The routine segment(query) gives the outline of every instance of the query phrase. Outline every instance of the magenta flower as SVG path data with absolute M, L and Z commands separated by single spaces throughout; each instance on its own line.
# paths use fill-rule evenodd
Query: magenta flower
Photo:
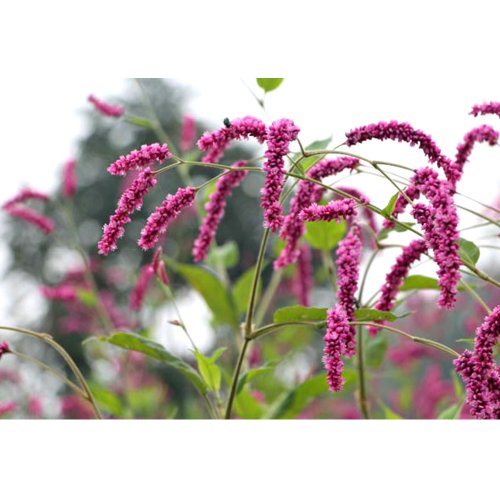
M 310 301 L 309 297 L 313 286 L 313 275 L 312 256 L 310 248 L 308 245 L 302 245 L 297 262 L 296 274 L 292 283 L 292 288 L 294 293 L 297 297 L 299 304 L 300 304 L 306 307 L 310 306 Z
M 496 115 L 500 117 L 500 102 L 490 102 L 488 103 L 484 103 L 480 105 L 474 105 L 470 114 L 474 116 L 492 114 Z
M 29 208 L 22 205 L 9 205 L 6 209 L 5 207 L 6 212 L 13 217 L 23 220 L 36 227 L 46 234 L 52 233 L 55 229 L 55 224 L 53 220 Z
M 261 190 L 261 206 L 264 210 L 264 226 L 274 232 L 280 229 L 283 224 L 284 218 L 282 214 L 282 206 L 279 199 L 285 181 L 284 156 L 288 154 L 289 150 L 289 144 L 296 139 L 300 129 L 290 120 L 286 119 L 282 119 L 275 122 L 270 126 L 267 141 L 267 150 L 264 155 L 267 158 L 263 165 L 263 169 L 266 173 L 266 177 L 264 186 Z
M 156 273 L 160 280 L 164 285 L 169 286 L 169 279 L 166 270 L 165 264 L 163 260 L 162 259 L 159 263 L 157 272 Z
M 12 412 L 16 410 L 17 406 L 15 402 L 0 402 L 0 417 Z
M 169 194 L 162 203 L 149 217 L 144 227 L 141 232 L 141 237 L 138 242 L 139 246 L 145 250 L 153 248 L 157 243 L 161 235 L 166 232 L 169 223 L 177 217 L 182 210 L 193 205 L 197 189 L 192 187 L 179 188 L 174 195 Z
M 196 134 L 196 126 L 194 118 L 188 114 L 184 116 L 181 129 L 180 140 L 180 149 L 183 153 L 189 151 L 193 148 Z
M 141 308 L 145 295 L 154 275 L 154 270 L 152 264 L 148 264 L 143 266 L 139 272 L 139 275 L 135 286 L 130 294 L 129 305 L 132 310 L 139 311 Z
M 117 105 L 112 105 L 98 99 L 93 95 L 89 95 L 87 100 L 94 105 L 95 109 L 104 115 L 112 117 L 120 117 L 124 114 L 125 110 L 123 106 Z
M 494 361 L 493 350 L 497 343 L 500 335 L 500 306 L 497 306 L 476 331 L 473 352 L 466 350 L 454 361 L 455 369 L 462 377 L 466 386 L 467 397 L 466 399 L 472 415 L 479 419 L 500 419 L 500 368 Z
M 356 188 L 342 186 L 344 187 L 337 187 L 337 189 L 360 200 L 361 204 L 364 205 L 370 204 L 369 198 Z M 375 219 L 374 212 L 365 206 L 363 206 L 363 210 L 362 212 L 369 226 L 375 234 L 379 231 Z
M 325 188 L 311 182 L 301 180 L 298 184 L 297 192 L 291 202 L 289 212 L 285 218 L 280 233 L 280 238 L 286 241 L 286 244 L 277 260 L 273 263 L 275 269 L 284 267 L 295 262 L 299 255 L 299 241 L 303 234 L 305 229 L 303 220 L 299 216 L 303 209 L 314 203 L 318 203 L 322 198 Z M 310 169 L 308 176 L 315 180 L 321 181 L 323 178 L 334 175 L 346 169 L 352 169 L 359 165 L 359 160 L 351 157 L 339 157 L 334 159 L 323 159 Z
M 341 200 L 332 201 L 325 205 L 319 205 L 315 202 L 309 206 L 301 211 L 300 216 L 304 221 L 330 221 L 335 220 L 339 223 L 341 219 L 345 219 L 353 217 L 357 215 L 356 207 L 357 203 L 352 199 L 339 199 Z
M 354 312 L 356 305 L 355 294 L 358 287 L 359 269 L 362 248 L 360 228 L 358 224 L 353 224 L 347 236 L 338 244 L 336 261 L 337 271 L 337 299 L 338 303 L 343 309 L 346 315 L 347 321 L 354 321 Z M 350 326 L 350 336 L 345 343 L 345 354 L 349 356 L 354 353 L 355 345 L 355 330 L 354 326 Z
M 63 197 L 71 198 L 75 194 L 77 187 L 76 172 L 75 174 L 76 165 L 76 161 L 73 159 L 69 159 L 65 164 L 63 168 Z
M 40 418 L 43 414 L 43 408 L 41 400 L 36 396 L 32 396 L 29 398 L 28 405 L 28 411 L 29 415 L 36 418 Z
M 208 202 L 205 206 L 206 214 L 204 219 L 200 227 L 199 234 L 194 243 L 193 252 L 194 262 L 204 261 L 210 246 L 214 240 L 217 229 L 225 211 L 226 204 L 226 200 L 231 194 L 234 189 L 239 186 L 247 175 L 249 171 L 243 170 L 233 170 L 228 172 L 217 181 L 215 191 L 211 194 Z M 243 167 L 247 162 L 241 161 L 233 164 L 233 167 Z
M 374 309 L 382 311 L 389 311 L 392 309 L 400 287 L 408 274 L 411 266 L 415 261 L 419 260 L 421 256 L 427 249 L 427 243 L 423 240 L 413 240 L 410 244 L 403 248 L 402 252 L 398 257 L 390 272 L 386 275 L 385 282 L 382 287 L 381 291 L 381 295 Z M 373 327 L 368 327 L 369 334 L 375 335 L 380 329 Z
M 10 207 L 24 202 L 28 200 L 36 200 L 44 202 L 50 201 L 50 197 L 45 194 L 29 188 L 23 188 L 16 196 L 5 202 L 2 206 L 3 209 L 6 209 Z
M 250 116 L 232 120 L 229 125 L 213 132 L 205 132 L 197 143 L 198 146 L 201 151 L 207 151 L 202 161 L 208 163 L 215 163 L 222 157 L 225 151 L 233 140 L 247 139 L 252 136 L 257 139 L 259 143 L 263 143 L 267 137 L 267 129 L 264 123 L 260 120 Z
M 147 193 L 157 182 L 153 172 L 148 167 L 140 173 L 129 188 L 122 194 L 115 212 L 110 218 L 109 223 L 103 227 L 103 235 L 98 244 L 99 253 L 106 255 L 117 249 L 117 240 L 123 236 L 124 232 L 124 225 L 131 221 L 130 216 L 134 211 L 141 209 L 144 197 Z
M 3 355 L 10 352 L 10 348 L 8 343 L 5 341 L 1 341 L 0 344 L 0 360 L 2 356 Z
M 467 133 L 464 137 L 464 141 L 457 147 L 457 151 L 453 168 L 451 171 L 452 175 L 449 179 L 453 186 L 455 187 L 457 182 L 461 179 L 465 163 L 467 162 L 475 144 L 475 143 L 488 142 L 489 145 L 493 146 L 498 143 L 499 133 L 491 127 L 487 125 L 482 125 L 482 126 L 475 128 Z
M 56 286 L 52 287 L 45 286 L 41 288 L 41 292 L 44 297 L 50 300 L 56 301 L 69 302 L 74 302 L 78 300 L 77 290 L 75 286 L 66 284 Z
M 402 123 L 395 121 L 389 121 L 360 127 L 352 130 L 346 134 L 348 147 L 359 144 L 371 139 L 384 140 L 396 140 L 399 142 L 405 142 L 413 146 L 418 146 L 428 158 L 431 163 L 436 163 L 443 169 L 448 179 L 451 167 L 451 161 L 445 156 L 442 153 L 431 137 L 420 130 L 415 130 L 409 123 Z
M 153 143 L 153 144 L 141 146 L 140 150 L 134 150 L 125 156 L 122 156 L 108 167 L 108 172 L 114 175 L 125 175 L 129 170 L 140 169 L 147 167 L 151 167 L 154 163 L 156 161 L 161 164 L 167 159 L 172 157 L 167 144 L 160 145 L 159 143 Z
M 344 363 L 341 358 L 342 354 L 349 356 L 354 350 L 353 338 L 351 332 L 352 327 L 348 324 L 348 320 L 345 312 L 341 306 L 337 304 L 334 309 L 328 310 L 327 317 L 327 329 L 324 337 L 325 345 L 323 352 L 323 362 L 327 371 L 327 380 L 331 391 L 338 392 L 342 390 L 344 380 L 342 376 L 342 372 Z

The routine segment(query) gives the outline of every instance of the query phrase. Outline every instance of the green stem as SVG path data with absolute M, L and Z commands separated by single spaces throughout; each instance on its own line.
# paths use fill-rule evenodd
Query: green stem
M 374 250 L 374 251 L 371 255 L 364 272 L 363 277 L 361 281 L 358 297 L 358 303 L 361 304 L 362 302 L 362 298 L 367 278 L 368 274 L 369 271 L 376 257 L 381 249 L 382 248 L 378 248 Z
M 323 265 L 331 282 L 334 292 L 338 291 L 337 290 L 336 270 L 334 262 L 329 251 L 324 249 L 321 253 Z
M 460 280 L 459 282 L 468 292 L 485 310 L 489 316 L 492 312 L 489 307 L 475 290 L 464 280 Z
M 268 309 L 271 303 L 277 289 L 281 281 L 283 274 L 283 269 L 277 269 L 279 270 L 274 270 L 270 281 L 263 295 L 256 313 L 255 325 L 260 325 L 264 319 Z
M 293 325 L 301 325 L 318 327 L 324 326 L 326 322 L 324 321 L 290 321 L 279 323 L 271 323 L 253 331 L 249 338 L 250 340 L 254 340 L 268 334 L 278 330 L 285 327 Z
M 359 403 L 360 409 L 362 414 L 365 419 L 370 419 L 370 415 L 369 410 L 367 396 L 366 383 L 364 361 L 364 349 L 363 328 L 358 325 L 357 361 L 358 376 L 359 392 Z
M 225 415 L 225 419 L 230 419 L 233 404 L 236 392 L 236 389 L 242 365 L 250 339 L 245 337 L 244 340 L 233 375 L 231 387 L 226 409 Z

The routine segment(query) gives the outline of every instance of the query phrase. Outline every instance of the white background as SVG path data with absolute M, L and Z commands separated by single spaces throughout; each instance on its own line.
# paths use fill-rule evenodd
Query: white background
M 54 186 L 55 171 L 73 151 L 71 141 L 81 130 L 77 112 L 90 92 L 105 96 L 120 88 L 123 77 L 173 77 L 193 84 L 199 93 L 192 110 L 219 119 L 226 116 L 258 113 L 236 75 L 286 76 L 284 87 L 268 100 L 272 117 L 291 116 L 311 139 L 335 133 L 336 138 L 351 127 L 382 119 L 401 118 L 430 133 L 446 153 L 451 154 L 464 133 L 478 122 L 466 116 L 472 103 L 500 99 L 499 47 L 497 2 L 358 2 L 213 2 L 173 4 L 143 0 L 139 3 L 115 2 L 20 2 L 2 5 L 0 37 L 2 51 L 1 104 L 1 198 L 12 195 L 25 181 L 43 190 Z M 150 498 L 177 497 L 230 498 L 339 496 L 381 498 L 491 498 L 497 490 L 497 465 L 493 457 L 499 438 L 497 423 L 436 422 L 366 423 L 245 423 L 221 424 L 128 423 L 84 424 L 53 422 L 36 424 L 0 422 L 0 465 L 2 472 L 2 498 Z M 499 189 L 498 156 L 489 156 L 486 163 L 471 164 L 464 180 L 469 193 L 489 202 Z

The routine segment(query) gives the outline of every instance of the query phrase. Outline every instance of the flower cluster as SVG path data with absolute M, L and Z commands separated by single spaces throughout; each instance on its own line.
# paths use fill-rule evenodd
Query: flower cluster
M 135 286 L 130 294 L 129 303 L 130 308 L 135 311 L 140 311 L 145 295 L 150 284 L 154 276 L 154 270 L 153 265 L 147 264 L 140 269 L 138 278 Z
M 297 297 L 299 303 L 307 308 L 310 304 L 309 296 L 313 286 L 313 276 L 312 257 L 310 247 L 307 245 L 302 245 L 297 262 L 296 274 L 292 283 L 292 288 L 294 293 Z
M 357 216 L 356 203 L 353 199 L 342 199 L 340 200 L 332 201 L 325 205 L 318 205 L 316 202 L 301 211 L 300 218 L 306 221 L 329 221 L 334 220 L 338 222 L 342 219 L 345 219 Z
M 145 250 L 153 248 L 157 243 L 161 235 L 166 232 L 169 223 L 178 216 L 181 211 L 186 208 L 191 206 L 194 202 L 197 190 L 191 186 L 184 188 L 179 188 L 174 195 L 169 194 L 165 199 L 161 205 L 157 207 L 153 213 L 149 216 L 145 225 L 141 232 L 141 236 L 138 242 L 139 246 Z
M 125 156 L 122 156 L 108 167 L 107 171 L 113 175 L 117 175 L 124 176 L 129 170 L 140 169 L 152 166 L 155 161 L 162 163 L 167 159 L 172 157 L 167 144 L 160 145 L 159 143 L 153 143 L 153 144 L 141 146 L 140 150 L 134 150 Z
M 264 186 L 261 190 L 261 206 L 264 210 L 264 226 L 274 232 L 278 231 L 281 227 L 284 219 L 282 213 L 283 208 L 279 200 L 285 180 L 284 161 L 284 156 L 288 154 L 289 150 L 289 144 L 296 139 L 300 130 L 290 119 L 282 119 L 273 122 L 269 129 L 267 140 L 267 149 L 264 155 L 267 158 L 263 165 L 263 169 L 266 173 L 266 177 Z
M 115 212 L 110 218 L 109 223 L 103 227 L 103 235 L 98 244 L 99 253 L 106 255 L 117 249 L 117 240 L 123 236 L 124 232 L 124 226 L 131 221 L 130 216 L 134 211 L 141 209 L 144 195 L 156 184 L 154 173 L 148 166 L 138 176 L 127 190 L 122 194 Z
M 413 240 L 410 244 L 403 248 L 402 252 L 398 257 L 390 272 L 386 276 L 385 281 L 381 290 L 381 295 L 374 309 L 382 311 L 391 311 L 399 289 L 408 273 L 411 266 L 415 261 L 419 260 L 421 256 L 427 249 L 427 243 L 423 240 Z M 368 330 L 370 334 L 375 335 L 379 329 L 374 327 L 369 327 Z
M 118 105 L 112 105 L 101 100 L 100 100 L 93 95 L 89 95 L 87 100 L 94 105 L 95 109 L 104 115 L 117 118 L 122 116 L 126 110 L 122 106 Z
M 191 150 L 194 144 L 196 133 L 196 126 L 194 118 L 190 115 L 185 115 L 182 124 L 180 138 L 180 149 L 183 153 Z
M 5 341 L 1 341 L 0 344 L 0 359 L 5 354 L 10 352 L 10 348 L 7 342 Z
M 216 162 L 223 156 L 224 152 L 229 146 L 232 140 L 248 139 L 250 137 L 254 137 L 259 143 L 263 143 L 267 137 L 267 129 L 264 123 L 260 120 L 251 116 L 247 116 L 242 118 L 233 120 L 226 126 L 213 132 L 205 132 L 197 143 L 200 150 L 207 152 L 202 159 L 203 162 L 210 163 Z
M 474 351 L 465 350 L 454 362 L 456 371 L 461 375 L 465 383 L 467 392 L 467 401 L 471 412 L 476 418 L 485 419 L 500 419 L 500 367 L 496 365 L 493 355 L 493 349 L 497 343 L 500 335 L 500 306 L 497 306 L 477 330 L 474 345 Z
M 357 189 L 352 187 L 338 186 L 337 190 L 352 196 L 358 199 L 362 205 L 367 205 L 371 203 L 367 196 Z M 378 229 L 374 214 L 374 212 L 365 206 L 363 206 L 362 212 L 365 219 L 368 225 L 375 234 L 378 232 Z
M 63 196 L 67 198 L 73 197 L 76 191 L 77 187 L 77 183 L 75 171 L 76 167 L 76 161 L 73 159 L 69 159 L 65 164 L 63 168 Z
M 474 116 L 492 114 L 496 115 L 500 117 L 500 102 L 490 102 L 488 103 L 484 103 L 480 105 L 474 105 L 471 110 L 470 114 Z
M 309 181 L 301 180 L 298 184 L 297 192 L 291 202 L 289 212 L 284 219 L 280 232 L 280 238 L 284 240 L 286 244 L 277 260 L 274 263 L 275 269 L 285 267 L 297 260 L 299 253 L 298 244 L 304 232 L 304 221 L 300 217 L 301 212 L 313 203 L 318 203 L 324 194 L 325 188 Z M 327 177 L 337 174 L 346 169 L 352 169 L 359 165 L 359 160 L 351 157 L 339 157 L 334 159 L 323 159 L 311 168 L 307 175 L 313 179 L 319 181 Z
M 217 229 L 225 211 L 226 200 L 231 194 L 234 189 L 239 186 L 249 172 L 242 169 L 240 170 L 231 170 L 220 178 L 216 184 L 215 191 L 211 194 L 208 202 L 205 206 L 206 214 L 193 247 L 193 253 L 194 261 L 197 262 L 205 260 L 208 250 L 214 239 Z M 247 162 L 241 161 L 232 165 L 236 168 L 244 166 Z

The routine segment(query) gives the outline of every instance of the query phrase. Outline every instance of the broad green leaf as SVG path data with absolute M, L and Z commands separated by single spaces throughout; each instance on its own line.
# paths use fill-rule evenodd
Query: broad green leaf
M 220 390 L 221 380 L 221 370 L 215 363 L 212 359 L 205 357 L 200 351 L 195 351 L 194 354 L 196 358 L 198 365 L 198 369 L 205 383 L 212 392 L 216 393 Z
M 284 80 L 284 78 L 257 78 L 256 80 L 259 87 L 263 89 L 266 93 L 272 91 L 276 89 L 281 85 Z
M 459 238 L 459 256 L 463 263 L 468 264 L 474 267 L 480 256 L 480 249 L 472 242 L 462 238 Z
M 237 280 L 233 288 L 233 293 L 234 301 L 236 305 L 238 313 L 241 314 L 245 313 L 247 309 L 255 271 L 255 265 L 249 269 L 245 271 L 241 277 Z M 259 280 L 257 291 L 257 300 L 260 296 L 262 284 L 262 280 Z
M 438 415 L 438 419 L 459 419 L 463 405 L 463 402 L 459 402 L 445 409 Z
M 221 262 L 225 268 L 229 268 L 233 267 L 238 263 L 239 259 L 239 250 L 236 242 L 232 241 L 228 241 L 221 246 L 216 247 L 212 247 L 209 252 L 207 258 L 207 263 L 216 268 Z
M 217 276 L 205 268 L 193 265 L 183 264 L 179 264 L 168 258 L 168 263 L 175 271 L 183 276 L 197 292 L 199 292 L 214 315 L 215 318 L 218 322 L 238 326 L 239 322 L 239 318 L 233 305 L 229 293 Z
M 405 278 L 403 285 L 400 287 L 400 291 L 407 291 L 417 289 L 434 289 L 439 290 L 440 288 L 437 279 L 421 275 L 412 275 Z
M 97 302 L 97 300 L 96 296 L 93 291 L 85 289 L 78 289 L 76 293 L 78 298 L 80 302 L 86 306 L 91 307 L 92 307 L 96 306 Z
M 263 414 L 263 410 L 260 404 L 250 392 L 245 389 L 243 389 L 236 395 L 234 403 L 235 410 L 239 417 L 246 419 L 260 419 Z
M 90 382 L 89 384 L 91 391 L 97 402 L 99 407 L 102 408 L 111 415 L 116 417 L 120 417 L 124 415 L 124 410 L 120 398 L 113 392 L 97 384 Z
M 149 417 L 155 414 L 158 409 L 159 405 L 158 403 L 161 397 L 161 388 L 157 387 L 143 387 L 131 389 L 126 392 L 125 395 L 128 408 L 127 409 L 129 414 L 127 418 L 138 418 Z
M 244 373 L 239 379 L 236 391 L 238 393 L 243 389 L 246 384 L 258 377 L 273 371 L 274 367 L 270 366 L 260 367 L 251 369 Z
M 386 404 L 381 401 L 379 401 L 379 405 L 380 405 L 384 412 L 384 418 L 387 419 L 391 420 L 396 419 L 400 419 L 404 418 L 395 412 L 389 407 Z
M 293 321 L 326 321 L 327 315 L 327 308 L 319 308 L 299 306 L 286 306 L 275 311 L 273 319 L 275 323 L 281 323 Z
M 148 119 L 143 117 L 127 115 L 125 119 L 127 122 L 136 126 L 147 129 L 154 129 L 154 126 L 152 122 Z
M 362 308 L 356 310 L 354 314 L 356 321 L 388 321 L 392 322 L 396 320 L 402 316 L 398 316 L 391 312 L 385 311 L 380 311 L 376 309 Z
M 386 216 L 391 216 L 394 210 L 398 196 L 399 196 L 399 192 L 396 192 L 390 199 L 387 205 L 382 210 L 382 214 Z
M 376 369 L 380 368 L 383 362 L 389 343 L 386 335 L 378 335 L 367 343 L 366 354 L 366 363 L 368 367 Z
M 306 222 L 305 226 L 306 226 L 305 238 L 312 248 L 327 251 L 331 250 L 337 246 L 344 236 L 346 232 L 346 222 L 344 221 L 339 222 L 331 221 L 318 221 L 314 222 Z
M 162 345 L 134 333 L 122 332 L 117 332 L 107 337 L 103 337 L 91 338 L 99 341 L 104 342 L 129 350 L 140 352 L 146 355 L 172 367 L 186 376 L 201 394 L 206 394 L 207 390 L 207 386 L 198 373 L 187 363 L 166 351 Z

